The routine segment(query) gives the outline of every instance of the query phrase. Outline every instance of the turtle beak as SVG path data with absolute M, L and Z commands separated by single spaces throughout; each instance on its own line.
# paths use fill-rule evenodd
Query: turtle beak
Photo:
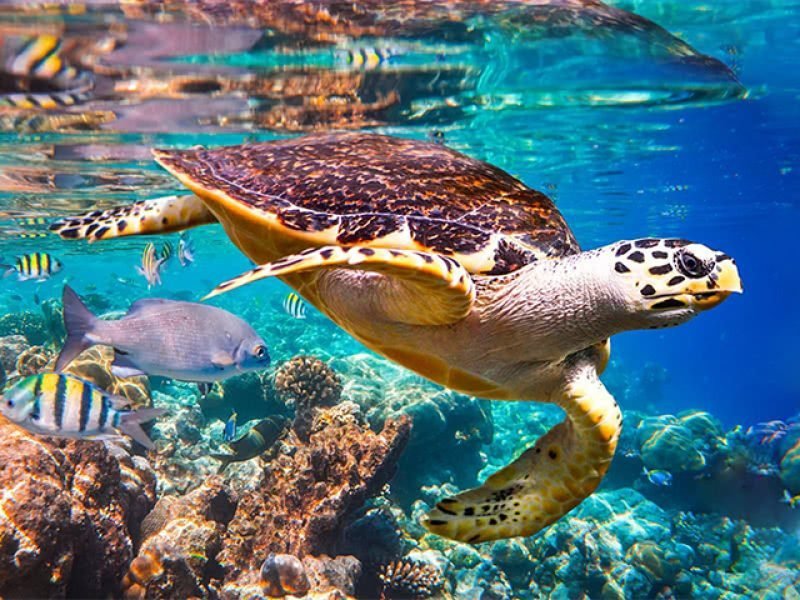
M 707 310 L 715 307 L 728 297 L 732 293 L 742 293 L 743 289 L 737 266 L 732 259 L 726 258 L 718 263 L 715 269 L 709 277 L 703 280 L 702 289 L 691 290 L 693 297 L 692 305 L 699 310 Z

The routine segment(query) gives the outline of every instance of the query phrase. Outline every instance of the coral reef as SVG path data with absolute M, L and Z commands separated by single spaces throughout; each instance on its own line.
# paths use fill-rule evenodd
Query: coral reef
M 260 570 L 260 584 L 263 590 L 268 596 L 305 595 L 310 589 L 310 583 L 303 564 L 299 559 L 294 556 L 286 554 L 270 554 L 264 562 Z
M 24 377 L 37 374 L 44 370 L 52 359 L 54 355 L 43 346 L 32 346 L 21 352 L 18 357 L 15 365 L 17 373 L 20 377 Z
M 477 482 L 477 476 L 486 463 L 482 450 L 493 438 L 493 424 L 488 402 L 442 389 L 391 363 L 368 354 L 358 354 L 334 362 L 335 367 L 346 376 L 343 397 L 358 403 L 373 429 L 380 428 L 386 420 L 407 416 L 412 420 L 413 426 L 407 449 L 403 456 L 392 486 L 395 499 L 405 506 L 417 499 L 423 486 L 437 485 L 445 481 L 462 488 L 474 486 Z M 437 452 L 429 452 L 432 444 L 437 448 Z
M 133 556 L 133 532 L 155 501 L 155 480 L 145 460 L 128 456 L 124 450 L 109 444 L 37 437 L 3 420 L 0 424 L 0 483 L 4 491 L 0 524 L 0 595 L 7 597 L 27 596 L 36 597 L 70 596 L 75 597 L 100 597 L 118 594 L 120 582 Z
M 235 498 L 219 478 L 209 478 L 199 488 L 184 496 L 163 496 L 143 521 L 141 527 L 141 546 L 123 581 L 124 596 L 128 598 L 170 598 L 196 596 L 206 596 L 212 595 L 211 580 L 220 577 L 219 566 L 214 559 L 221 547 L 222 537 L 228 522 L 232 519 L 236 506 Z
M 18 313 L 10 313 L 0 316 L 0 336 L 20 335 L 24 336 L 30 345 L 44 345 L 50 341 L 50 335 L 48 327 L 43 316 L 29 311 Z
M 31 346 L 23 335 L 9 335 L 0 338 L 0 364 L 5 372 L 9 374 L 16 370 L 17 358 Z
M 64 371 L 85 379 L 91 382 L 101 389 L 127 399 L 133 409 L 151 405 L 149 379 L 144 376 L 138 376 L 122 379 L 115 376 L 111 371 L 111 365 L 114 359 L 114 350 L 105 346 L 93 346 L 81 354 L 66 367 Z
M 438 568 L 434 565 L 416 561 L 412 559 L 405 558 L 380 565 L 377 575 L 380 585 L 380 598 L 428 598 L 437 593 L 443 585 L 442 574 Z
M 228 526 L 218 560 L 228 574 L 226 581 L 242 585 L 253 583 L 252 576 L 270 553 L 290 554 L 301 559 L 307 555 L 330 554 L 348 513 L 357 510 L 369 496 L 380 490 L 392 475 L 409 436 L 410 424 L 407 420 L 389 421 L 380 433 L 374 433 L 362 424 L 358 408 L 349 402 L 317 410 L 307 444 L 300 440 L 293 431 L 286 442 L 292 453 L 280 453 L 268 466 L 252 491 L 242 494 L 235 517 Z
M 311 356 L 298 356 L 283 364 L 275 373 L 274 384 L 277 397 L 287 404 L 293 404 L 295 408 L 294 429 L 300 439 L 308 441 L 316 408 L 335 405 L 341 397 L 342 384 L 339 377 L 333 369 L 319 359 Z

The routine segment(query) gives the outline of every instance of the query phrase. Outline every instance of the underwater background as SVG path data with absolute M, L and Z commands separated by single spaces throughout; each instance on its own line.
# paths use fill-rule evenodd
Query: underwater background
M 98 442 L 28 439 L 6 424 L 0 449 L 0 595 L 11 597 L 251 597 L 293 594 L 325 597 L 594 598 L 800 598 L 800 388 L 795 367 L 800 320 L 795 242 L 800 221 L 800 6 L 779 0 L 496 3 L 354 3 L 262 2 L 246 2 L 2 3 L 0 10 L 0 262 L 12 266 L 17 256 L 46 251 L 64 266 L 44 282 L 18 280 L 15 272 L 0 281 L 0 360 L 6 380 L 45 369 L 63 342 L 61 288 L 68 282 L 97 314 L 118 314 L 143 296 L 198 300 L 217 285 L 252 266 L 216 225 L 188 231 L 195 260 L 185 267 L 173 256 L 153 287 L 137 271 L 146 242 L 179 248 L 180 234 L 126 238 L 93 244 L 62 241 L 47 231 L 50 221 L 68 215 L 183 191 L 181 184 L 150 160 L 151 147 L 218 146 L 332 130 L 365 130 L 437 142 L 500 167 L 554 199 L 584 249 L 644 236 L 679 237 L 702 242 L 736 257 L 745 290 L 718 309 L 679 328 L 618 334 L 604 379 L 626 416 L 616 458 L 600 490 L 557 523 L 532 537 L 468 546 L 427 534 L 417 521 L 440 497 L 478 484 L 529 446 L 562 417 L 556 407 L 522 402 L 488 402 L 447 391 L 371 353 L 308 305 L 303 315 L 287 305 L 288 286 L 265 280 L 211 301 L 248 321 L 270 345 L 270 371 L 231 379 L 202 398 L 195 386 L 157 378 L 120 383 L 107 373 L 108 355 L 91 350 L 78 373 L 138 401 L 171 409 L 149 432 L 158 449 L 129 455 Z M 317 432 L 265 443 L 266 454 L 219 470 L 225 423 L 235 409 L 240 437 L 284 419 Z

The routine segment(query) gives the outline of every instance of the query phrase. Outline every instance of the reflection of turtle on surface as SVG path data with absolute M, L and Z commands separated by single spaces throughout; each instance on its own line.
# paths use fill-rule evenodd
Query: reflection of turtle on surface
M 436 144 L 358 133 L 307 137 L 213 150 L 155 151 L 156 160 L 197 195 L 151 200 L 61 221 L 52 227 L 63 237 L 96 240 L 125 235 L 170 231 L 219 220 L 232 241 L 260 267 L 217 287 L 213 295 L 265 277 L 278 276 L 368 347 L 432 380 L 459 391 L 484 398 L 552 401 L 564 409 L 568 417 L 480 487 L 440 501 L 425 523 L 435 533 L 470 542 L 532 534 L 567 513 L 598 486 L 613 456 L 621 426 L 621 411 L 598 378 L 608 359 L 610 336 L 621 331 L 678 325 L 742 289 L 733 259 L 699 244 L 673 239 L 639 239 L 581 252 L 565 221 L 549 199 L 496 168 Z

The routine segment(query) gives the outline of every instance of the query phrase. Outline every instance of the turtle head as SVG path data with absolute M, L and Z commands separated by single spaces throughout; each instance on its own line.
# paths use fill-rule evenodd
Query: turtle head
M 609 247 L 613 254 L 613 278 L 620 286 L 614 286 L 623 294 L 636 328 L 657 328 L 678 325 L 719 304 L 733 292 L 743 292 L 737 267 L 731 257 L 700 244 L 678 239 L 648 239 L 620 242 Z

